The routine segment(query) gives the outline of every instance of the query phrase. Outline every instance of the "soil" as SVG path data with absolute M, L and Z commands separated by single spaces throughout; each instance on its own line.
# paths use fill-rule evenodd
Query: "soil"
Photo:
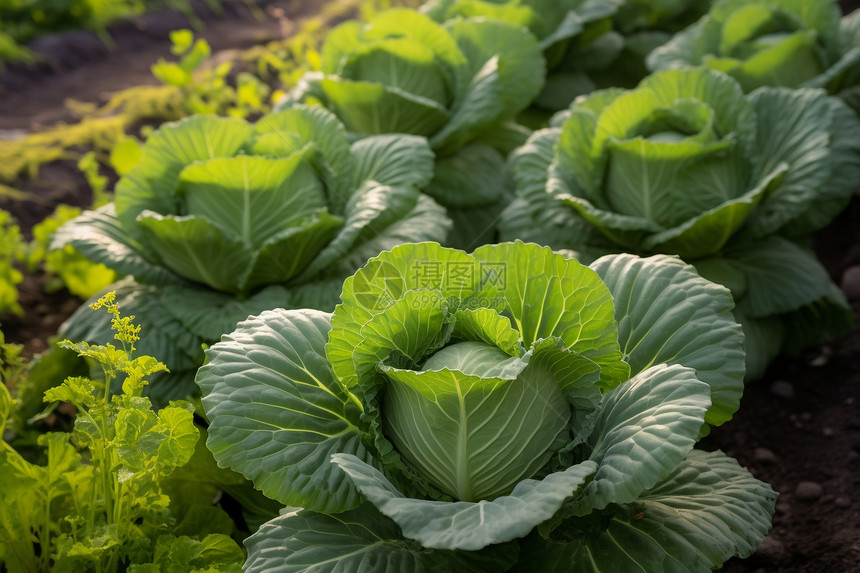
M 49 126 L 61 121 L 71 121 L 76 118 L 64 105 L 67 99 L 89 102 L 105 102 L 107 94 L 138 85 L 158 85 L 158 80 L 150 73 L 150 66 L 160 58 L 176 61 L 170 50 L 169 34 L 173 29 L 194 28 L 186 15 L 168 10 L 160 10 L 109 26 L 109 35 L 115 45 L 109 48 L 94 32 L 76 31 L 39 38 L 28 45 L 44 60 L 36 66 L 10 65 L 8 70 L 0 75 L 0 116 L 0 130 L 7 133 Z M 204 0 L 194 0 L 190 3 L 204 27 L 195 31 L 195 36 L 205 38 L 214 53 L 221 52 L 216 58 L 226 58 L 232 52 L 281 38 L 295 26 L 294 21 L 316 12 L 328 0 L 222 0 L 221 14 L 213 12 Z
M 758 478 L 771 484 L 780 494 L 771 534 L 750 559 L 729 561 L 722 570 L 732 573 L 848 573 L 860 571 L 860 372 L 860 329 L 850 335 L 797 356 L 777 359 L 762 381 L 748 385 L 738 414 L 701 443 L 703 450 L 719 449 L 736 458 Z M 105 101 L 109 92 L 136 85 L 154 82 L 148 66 L 160 57 L 169 57 L 167 32 L 188 25 L 164 13 L 112 29 L 117 46 L 111 51 L 98 47 L 78 33 L 41 41 L 57 54 L 71 53 L 67 46 L 83 44 L 76 57 L 59 58 L 54 65 L 0 76 L 0 136 L 73 118 L 61 103 L 67 98 L 96 102 Z M 45 276 L 30 274 L 20 286 L 20 301 L 26 312 L 25 317 L 0 316 L 8 341 L 24 344 L 28 357 L 45 349 L 47 339 L 80 302 L 65 291 L 45 294 Z M 814 248 L 837 284 L 843 284 L 860 322 L 860 196 L 856 195 L 847 210 L 815 238 Z M 0 201 L 0 208 L 12 209 L 26 233 L 59 202 L 83 205 L 89 200 L 89 190 L 72 162 L 58 162 L 42 169 L 40 185 L 15 185 L 41 194 L 41 203 L 11 204 Z M 243 48 L 280 37 L 282 30 L 276 18 L 255 19 L 243 5 L 229 5 L 225 20 L 206 14 L 207 28 L 200 34 L 210 42 L 214 51 Z M 324 2 L 293 1 L 269 3 L 293 19 L 312 13 Z M 860 0 L 851 0 L 842 6 L 856 8 Z
M 850 336 L 810 350 L 801 356 L 779 358 L 771 366 L 763 380 L 747 385 L 740 410 L 731 421 L 716 430 L 699 445 L 706 450 L 721 449 L 779 492 L 772 531 L 753 556 L 745 560 L 732 559 L 722 570 L 731 573 L 851 573 L 860 570 L 860 443 L 860 333 L 856 328 Z M 855 195 L 849 208 L 815 238 L 815 250 L 834 280 L 850 293 L 858 287 L 853 278 L 860 268 L 860 196 Z M 860 319 L 860 296 L 852 302 L 856 320 Z

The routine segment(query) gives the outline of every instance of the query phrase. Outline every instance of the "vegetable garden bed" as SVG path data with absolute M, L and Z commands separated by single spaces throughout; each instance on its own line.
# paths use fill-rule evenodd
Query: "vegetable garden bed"
M 755 554 L 745 560 L 730 560 L 722 570 L 736 573 L 860 571 L 860 477 L 860 334 L 856 331 L 834 342 L 810 348 L 798 356 L 778 358 L 768 369 L 762 379 L 746 387 L 739 411 L 728 424 L 714 429 L 698 447 L 710 451 L 720 449 L 780 493 L 771 533 Z M 16 113 L 0 113 L 0 129 L 26 129 L 34 123 L 43 124 L 68 117 L 55 95 L 92 102 L 100 93 L 146 81 L 130 62 L 143 58 L 148 63 L 168 52 L 164 39 L 152 39 L 152 44 L 136 44 L 127 50 L 120 46 L 105 62 L 70 72 L 60 72 L 40 79 L 38 89 L 34 86 L 0 96 L 0 109 L 16 109 Z M 80 303 L 64 289 L 49 295 L 44 291 L 48 278 L 43 274 L 28 275 L 19 288 L 24 316 L 4 315 L 2 319 L 7 342 L 24 344 L 24 354 L 30 356 L 46 350 L 49 338 Z M 91 188 L 72 160 L 59 160 L 42 167 L 38 182 L 16 182 L 16 188 L 38 195 L 37 202 L 0 201 L 0 207 L 12 211 L 26 234 L 59 203 L 87 206 L 91 201 Z M 815 234 L 814 250 L 836 284 L 843 284 L 856 319 L 860 321 L 860 284 L 852 277 L 860 268 L 860 198 L 855 194 L 848 208 L 826 228 Z M 261 26 L 244 18 L 241 23 L 213 23 L 203 35 L 212 37 L 216 48 L 245 47 L 249 32 L 255 35 Z M 268 35 L 277 34 L 277 22 L 270 20 L 263 26 Z M 312 8 L 305 4 L 291 18 L 313 13 Z

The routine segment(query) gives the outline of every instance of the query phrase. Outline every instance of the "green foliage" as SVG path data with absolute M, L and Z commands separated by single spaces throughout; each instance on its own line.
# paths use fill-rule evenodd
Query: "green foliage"
M 0 32 L 0 70 L 5 69 L 5 64 L 12 61 L 31 63 L 35 61 L 35 55 L 32 51 L 16 42 L 14 38 L 9 34 L 4 32 Z
M 537 41 L 520 26 L 501 21 L 474 19 L 452 21 L 443 26 L 412 10 L 398 9 L 378 13 L 369 22 L 348 21 L 330 31 L 320 55 L 320 70 L 303 75 L 295 86 L 275 107 L 283 110 L 298 103 L 319 104 L 334 112 L 354 136 L 399 133 L 427 136 L 437 158 L 433 179 L 422 189 L 446 207 L 455 224 L 455 231 L 448 243 L 469 249 L 495 238 L 495 218 L 510 198 L 512 181 L 503 164 L 510 139 L 522 141 L 526 130 L 512 121 L 539 92 L 544 81 L 544 62 Z
M 190 113 L 188 94 L 195 91 L 193 84 L 182 88 L 170 84 L 159 86 L 137 86 L 117 92 L 101 108 L 91 104 L 73 104 L 75 113 L 83 118 L 79 123 L 60 125 L 10 141 L 0 139 L 0 196 L 9 191 L 24 195 L 1 183 L 11 183 L 17 178 L 37 179 L 39 166 L 59 160 L 79 157 L 83 148 L 109 154 L 116 144 L 125 139 L 126 133 L 147 120 L 170 121 L 182 118 Z M 332 22 L 342 18 L 357 6 L 364 13 L 372 14 L 393 3 L 388 0 L 342 0 L 326 4 L 319 14 L 303 20 L 300 28 L 284 40 L 253 48 L 241 53 L 237 59 L 244 66 L 255 71 L 255 76 L 269 82 L 274 74 L 288 88 L 319 59 L 317 51 Z M 258 100 L 266 90 L 258 81 L 240 72 L 236 79 L 239 87 L 223 86 L 220 92 L 236 90 L 235 103 L 220 110 L 224 114 L 230 109 L 244 117 L 253 110 L 265 109 L 268 102 Z M 219 83 L 213 71 L 202 70 L 200 74 L 209 87 Z M 415 3 L 411 0 L 395 0 L 396 5 Z M 216 90 L 212 96 L 215 100 L 223 99 Z
M 244 554 L 232 537 L 233 524 L 220 510 L 207 503 L 182 510 L 165 492 L 172 474 L 190 461 L 199 441 L 190 403 L 175 402 L 156 412 L 141 393 L 149 376 L 166 368 L 152 356 L 133 356 L 140 329 L 130 318 L 121 315 L 112 291 L 91 306 L 96 310 L 104 307 L 110 317 L 118 347 L 110 343 L 102 346 L 64 341 L 60 345 L 99 363 L 106 379 L 100 383 L 83 377 L 70 377 L 44 394 L 45 402 L 71 404 L 77 412 L 73 432 L 43 434 L 38 441 L 45 451 L 46 465 L 29 463 L 6 442 L 0 442 L 0 560 L 12 571 L 115 571 L 123 568 L 139 571 L 240 571 Z M 14 403 L 4 384 L 0 388 L 0 422 L 4 425 Z M 122 378 L 122 393 L 111 397 L 108 388 L 113 379 Z M 190 526 L 187 521 L 196 512 L 209 514 L 209 519 Z
M 7 386 L 15 387 L 23 377 L 23 374 L 26 367 L 24 359 L 21 355 L 22 345 L 7 343 L 5 341 L 5 336 L 0 329 L 0 380 Z M 1 408 L 0 409 L 0 432 L 2 432 L 10 412 Z
M 0 36 L 0 67 L 6 60 L 33 61 L 32 53 L 20 45 L 38 37 L 53 33 L 81 29 L 94 31 L 108 47 L 112 46 L 113 42 L 106 29 L 107 25 L 116 20 L 135 16 L 154 8 L 166 6 L 183 13 L 196 25 L 201 24 L 186 0 L 4 0 L 0 4 L 0 22 L 3 22 L 3 32 Z M 211 4 L 214 8 L 218 7 L 218 0 L 213 0 Z
M 811 233 L 829 223 L 848 203 L 860 174 L 860 149 L 856 136 L 860 123 L 847 106 L 818 89 L 762 88 L 745 97 L 740 85 L 727 75 L 704 68 L 655 72 L 633 90 L 607 89 L 582 98 L 554 118 L 552 128 L 539 131 L 511 157 L 519 198 L 503 216 L 503 236 L 541 241 L 559 249 L 572 249 L 588 260 L 609 252 L 665 253 L 682 256 L 708 278 L 731 288 L 747 333 L 748 377 L 758 378 L 775 354 L 758 351 L 777 347 L 758 338 L 786 335 L 785 346 L 796 348 L 850 331 L 853 315 L 844 297 L 806 245 Z M 752 322 L 777 320 L 776 329 L 751 326 Z M 805 315 L 804 328 L 786 328 Z
M 227 79 L 233 66 L 232 62 L 226 61 L 211 69 L 203 67 L 205 60 L 212 54 L 209 45 L 203 38 L 195 40 L 191 30 L 173 30 L 170 35 L 172 45 L 171 50 L 174 55 L 180 56 L 179 62 L 173 63 L 160 59 L 152 68 L 153 75 L 165 84 L 181 89 L 183 104 L 188 114 L 218 114 L 236 117 L 242 117 L 267 112 L 270 87 L 251 74 L 245 73 L 238 73 L 235 88 L 228 84 Z
M 119 176 L 123 176 L 136 166 L 140 162 L 142 150 L 141 142 L 132 136 L 126 136 L 117 141 L 111 150 L 109 158 L 110 165 Z
M 514 243 L 482 246 L 471 255 L 431 243 L 403 245 L 376 256 L 344 283 L 341 302 L 332 314 L 311 310 L 273 310 L 250 318 L 212 347 L 196 378 L 210 422 L 208 445 L 221 465 L 240 471 L 268 496 L 299 509 L 271 521 L 249 538 L 246 571 L 300 571 L 318 566 L 383 572 L 388 567 L 436 567 L 479 572 L 516 570 L 583 571 L 582 554 L 592 557 L 595 570 L 627 570 L 614 566 L 628 558 L 650 572 L 671 561 L 678 571 L 710 571 L 734 555 L 749 555 L 769 530 L 776 494 L 722 453 L 705 454 L 692 448 L 704 429 L 727 421 L 738 407 L 744 370 L 742 330 L 732 317 L 729 290 L 702 279 L 691 266 L 669 257 L 607 256 L 589 268 L 534 244 Z M 625 544 L 622 552 L 607 527 L 633 527 L 651 542 Z
M 420 8 L 435 20 L 441 22 L 460 17 L 483 17 L 504 20 L 527 28 L 538 40 L 546 58 L 548 75 L 546 83 L 534 103 L 534 108 L 524 114 L 522 119 L 530 124 L 541 124 L 547 113 L 564 109 L 577 97 L 599 89 L 611 87 L 632 87 L 648 74 L 644 60 L 651 50 L 669 40 L 669 34 L 694 21 L 707 10 L 708 0 L 570 0 L 530 2 L 522 0 L 430 0 Z
M 213 342 L 247 316 L 276 306 L 334 308 L 341 281 L 366 259 L 389 247 L 412 240 L 443 240 L 450 226 L 442 208 L 417 190 L 431 179 L 433 155 L 424 137 L 377 135 L 351 144 L 341 123 L 325 109 L 299 107 L 264 116 L 253 125 L 240 118 L 198 116 L 163 126 L 148 138 L 138 164 L 119 180 L 115 193 L 115 203 L 86 213 L 62 226 L 56 233 L 53 248 L 73 247 L 88 259 L 134 279 L 117 288 L 119 300 L 151 328 L 149 354 L 163 356 L 165 361 L 185 381 L 158 398 L 184 397 L 193 387 L 193 370 L 202 361 L 201 344 Z M 108 324 L 77 313 L 65 324 L 66 336 L 103 343 L 109 332 Z M 150 388 L 164 388 L 157 380 Z
M 52 276 L 45 285 L 45 289 L 50 292 L 64 287 L 79 298 L 86 299 L 101 291 L 119 278 L 115 272 L 102 264 L 89 261 L 72 247 L 67 245 L 60 249 L 50 250 L 50 244 L 58 228 L 81 214 L 81 208 L 60 204 L 53 213 L 32 228 L 33 239 L 27 248 L 26 265 L 29 272 L 34 272 L 42 264 L 45 271 Z M 99 173 L 99 165 L 94 152 L 88 152 L 79 160 L 78 167 L 82 171 L 92 190 L 92 206 L 97 207 L 110 201 L 105 189 L 109 178 Z
M 24 251 L 24 243 L 21 236 L 19 227 L 14 223 L 11 216 L 8 212 L 0 210 L 0 314 L 10 312 L 17 314 L 22 314 L 23 310 L 18 302 L 18 293 L 16 285 L 22 282 L 23 274 L 14 266 L 22 258 Z
M 648 67 L 653 70 L 698 66 L 704 66 L 727 73 L 737 80 L 746 93 L 762 86 L 820 87 L 840 96 L 856 110 L 860 110 L 856 94 L 860 80 L 860 16 L 858 12 L 841 18 L 840 6 L 835 0 L 717 0 L 712 6 L 706 17 L 678 34 L 648 57 Z

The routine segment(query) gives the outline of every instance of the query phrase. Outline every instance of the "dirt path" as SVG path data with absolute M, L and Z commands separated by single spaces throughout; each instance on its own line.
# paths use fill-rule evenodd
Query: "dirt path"
M 94 33 L 86 32 L 71 32 L 38 40 L 35 47 L 55 62 L 32 70 L 18 65 L 0 76 L 0 130 L 11 131 L 25 130 L 51 125 L 59 121 L 72 121 L 74 117 L 63 104 L 67 98 L 93 103 L 106 101 L 108 94 L 137 85 L 155 85 L 159 82 L 151 75 L 150 66 L 160 58 L 176 60 L 170 53 L 169 31 L 182 28 L 190 28 L 188 18 L 176 12 L 158 11 L 112 27 L 111 33 L 116 46 L 109 50 Z M 296 20 L 317 12 L 326 2 L 319 0 L 278 0 L 260 4 L 253 14 L 246 4 L 239 2 L 225 4 L 221 16 L 214 14 L 201 3 L 196 9 L 206 26 L 196 34 L 208 41 L 214 53 L 229 50 L 240 50 L 283 37 L 279 21 L 270 14 L 279 8 L 289 20 Z

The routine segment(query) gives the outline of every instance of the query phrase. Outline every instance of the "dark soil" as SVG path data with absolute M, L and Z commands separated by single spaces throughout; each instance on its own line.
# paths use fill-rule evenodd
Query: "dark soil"
M 722 570 L 732 573 L 850 573 L 860 571 L 860 443 L 860 332 L 856 329 L 851 335 L 807 352 L 803 356 L 778 358 L 771 366 L 764 379 L 747 386 L 738 415 L 703 441 L 701 447 L 708 450 L 719 449 L 736 458 L 758 478 L 771 484 L 780 494 L 772 532 L 753 556 L 745 560 L 732 560 Z M 855 288 L 850 275 L 860 269 L 860 197 L 855 196 L 849 208 L 826 229 L 817 234 L 815 244 L 816 251 L 838 285 L 845 278 L 846 291 Z M 860 300 L 854 300 L 855 319 L 860 319 Z
M 855 333 L 799 356 L 777 359 L 763 380 L 748 386 L 738 415 L 702 442 L 704 450 L 722 449 L 780 493 L 772 532 L 752 558 L 729 561 L 723 570 L 732 573 L 860 573 L 860 410 L 860 331 Z M 142 32 L 129 31 L 114 35 L 118 45 L 113 51 L 93 50 L 78 65 L 71 63 L 34 71 L 6 82 L 7 92 L 0 94 L 0 131 L 25 129 L 71 118 L 61 105 L 66 97 L 89 101 L 105 101 L 106 93 L 142 83 L 155 83 L 148 68 L 158 57 L 169 57 L 167 31 L 186 25 L 164 20 L 159 33 L 152 33 L 152 24 Z M 64 318 L 80 303 L 66 292 L 44 294 L 44 276 L 28 276 L 19 291 L 25 317 L 1 316 L 8 341 L 24 344 L 27 356 L 41 351 Z M 855 197 L 848 209 L 829 227 L 816 236 L 815 249 L 837 283 L 860 269 L 860 198 Z M 60 202 L 84 205 L 89 199 L 89 191 L 72 162 L 60 162 L 43 168 L 40 186 L 28 189 L 40 193 L 44 203 L 30 203 L 14 208 L 25 232 Z M 229 20 L 211 20 L 203 33 L 215 50 L 242 48 L 277 37 L 281 30 L 273 17 L 258 23 L 246 10 L 233 8 Z M 292 19 L 311 12 L 324 2 L 276 2 Z M 846 290 L 860 289 L 860 281 L 847 280 Z M 856 316 L 860 316 L 860 295 L 853 302 Z M 856 7 L 860 0 L 853 0 L 842 5 Z
M 193 28 L 186 15 L 168 10 L 161 10 L 109 26 L 109 34 L 116 46 L 109 47 L 93 32 L 75 31 L 39 38 L 28 46 L 41 56 L 42 62 L 34 66 L 15 64 L 0 76 L 0 131 L 33 129 L 75 119 L 64 104 L 67 99 L 90 102 L 105 102 L 107 94 L 138 85 L 158 85 L 158 80 L 151 75 L 150 68 L 159 58 L 175 61 L 176 57 L 170 53 L 169 32 L 175 29 Z M 229 57 L 229 52 L 279 39 L 294 26 L 293 21 L 316 12 L 328 0 L 222 0 L 221 13 L 214 13 L 203 0 L 193 0 L 192 5 L 204 28 L 195 31 L 195 36 L 205 38 L 219 58 Z M 278 9 L 280 18 L 272 17 Z

